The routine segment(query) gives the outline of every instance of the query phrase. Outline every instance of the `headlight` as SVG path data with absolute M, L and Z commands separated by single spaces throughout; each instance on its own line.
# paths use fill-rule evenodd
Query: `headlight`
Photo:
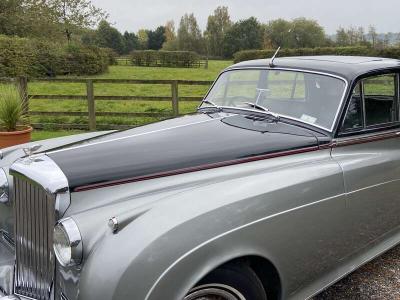
M 0 202 L 3 203 L 7 203 L 9 199 L 9 189 L 8 180 L 6 174 L 4 170 L 0 168 Z
M 63 267 L 70 266 L 79 265 L 82 261 L 82 256 L 83 252 L 81 235 L 77 226 L 75 222 L 71 218 L 67 218 L 58 222 L 54 229 L 53 239 L 54 251 L 58 261 Z

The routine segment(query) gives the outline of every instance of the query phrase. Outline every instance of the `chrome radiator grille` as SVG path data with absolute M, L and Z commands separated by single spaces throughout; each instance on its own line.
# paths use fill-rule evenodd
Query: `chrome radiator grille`
M 54 197 L 47 194 L 44 189 L 25 180 L 14 176 L 15 222 L 16 267 L 15 284 L 15 293 L 19 295 L 41 300 L 46 300 L 50 299 L 51 288 L 53 283 L 55 266 L 52 237 L 55 220 L 55 201 Z

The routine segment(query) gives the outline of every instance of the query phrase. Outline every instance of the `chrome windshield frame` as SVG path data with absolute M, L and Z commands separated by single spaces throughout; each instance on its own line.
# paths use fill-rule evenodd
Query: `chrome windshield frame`
M 216 79 L 207 92 L 202 101 L 198 107 L 199 110 L 204 103 L 204 99 L 212 103 L 214 103 L 210 100 L 206 99 L 214 87 L 216 83 L 222 75 L 226 73 L 231 71 L 248 70 L 272 70 L 289 71 L 320 75 L 326 76 L 341 80 L 345 83 L 343 94 L 341 98 L 331 126 L 330 128 L 307 122 L 301 119 L 296 118 L 286 115 L 277 113 L 272 111 L 275 114 L 284 118 L 289 119 L 303 123 L 330 132 L 328 133 L 333 133 L 341 111 L 343 106 L 346 99 L 347 92 L 350 85 L 347 79 L 338 75 L 325 72 L 316 71 L 304 69 L 274 67 L 272 68 L 267 66 L 265 67 L 237 67 L 229 68 L 221 72 Z M 248 108 L 242 108 L 227 106 L 220 106 L 213 104 L 218 108 L 222 109 L 226 108 L 235 108 L 246 111 L 250 111 L 268 114 L 268 112 L 264 112 L 260 110 Z

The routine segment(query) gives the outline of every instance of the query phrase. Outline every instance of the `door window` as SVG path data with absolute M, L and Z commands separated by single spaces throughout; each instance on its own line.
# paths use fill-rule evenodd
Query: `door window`
M 399 121 L 397 87 L 397 74 L 388 74 L 386 75 L 376 76 L 361 80 L 353 90 L 351 99 L 342 126 L 341 132 L 350 132 L 369 127 L 394 123 Z
M 396 76 L 392 74 L 381 76 L 373 77 L 363 80 L 365 108 L 366 122 L 366 126 L 369 126 L 394 122 L 399 120 L 396 112 L 396 108 L 395 101 L 397 97 L 395 97 L 396 89 Z

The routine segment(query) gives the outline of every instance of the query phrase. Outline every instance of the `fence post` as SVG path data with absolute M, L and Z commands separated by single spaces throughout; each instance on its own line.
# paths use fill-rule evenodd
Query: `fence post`
M 96 119 L 95 108 L 94 89 L 93 82 L 92 80 L 88 80 L 86 81 L 87 95 L 88 114 L 89 122 L 89 130 L 91 131 L 95 131 L 96 129 Z
M 26 76 L 19 76 L 18 78 L 17 76 L 16 84 L 20 97 L 22 105 L 23 113 L 26 116 L 28 116 L 29 110 L 29 106 L 28 87 L 28 80 Z
M 178 85 L 178 81 L 174 80 L 171 85 L 172 97 L 172 104 L 174 118 L 175 117 L 179 116 L 179 100 Z

